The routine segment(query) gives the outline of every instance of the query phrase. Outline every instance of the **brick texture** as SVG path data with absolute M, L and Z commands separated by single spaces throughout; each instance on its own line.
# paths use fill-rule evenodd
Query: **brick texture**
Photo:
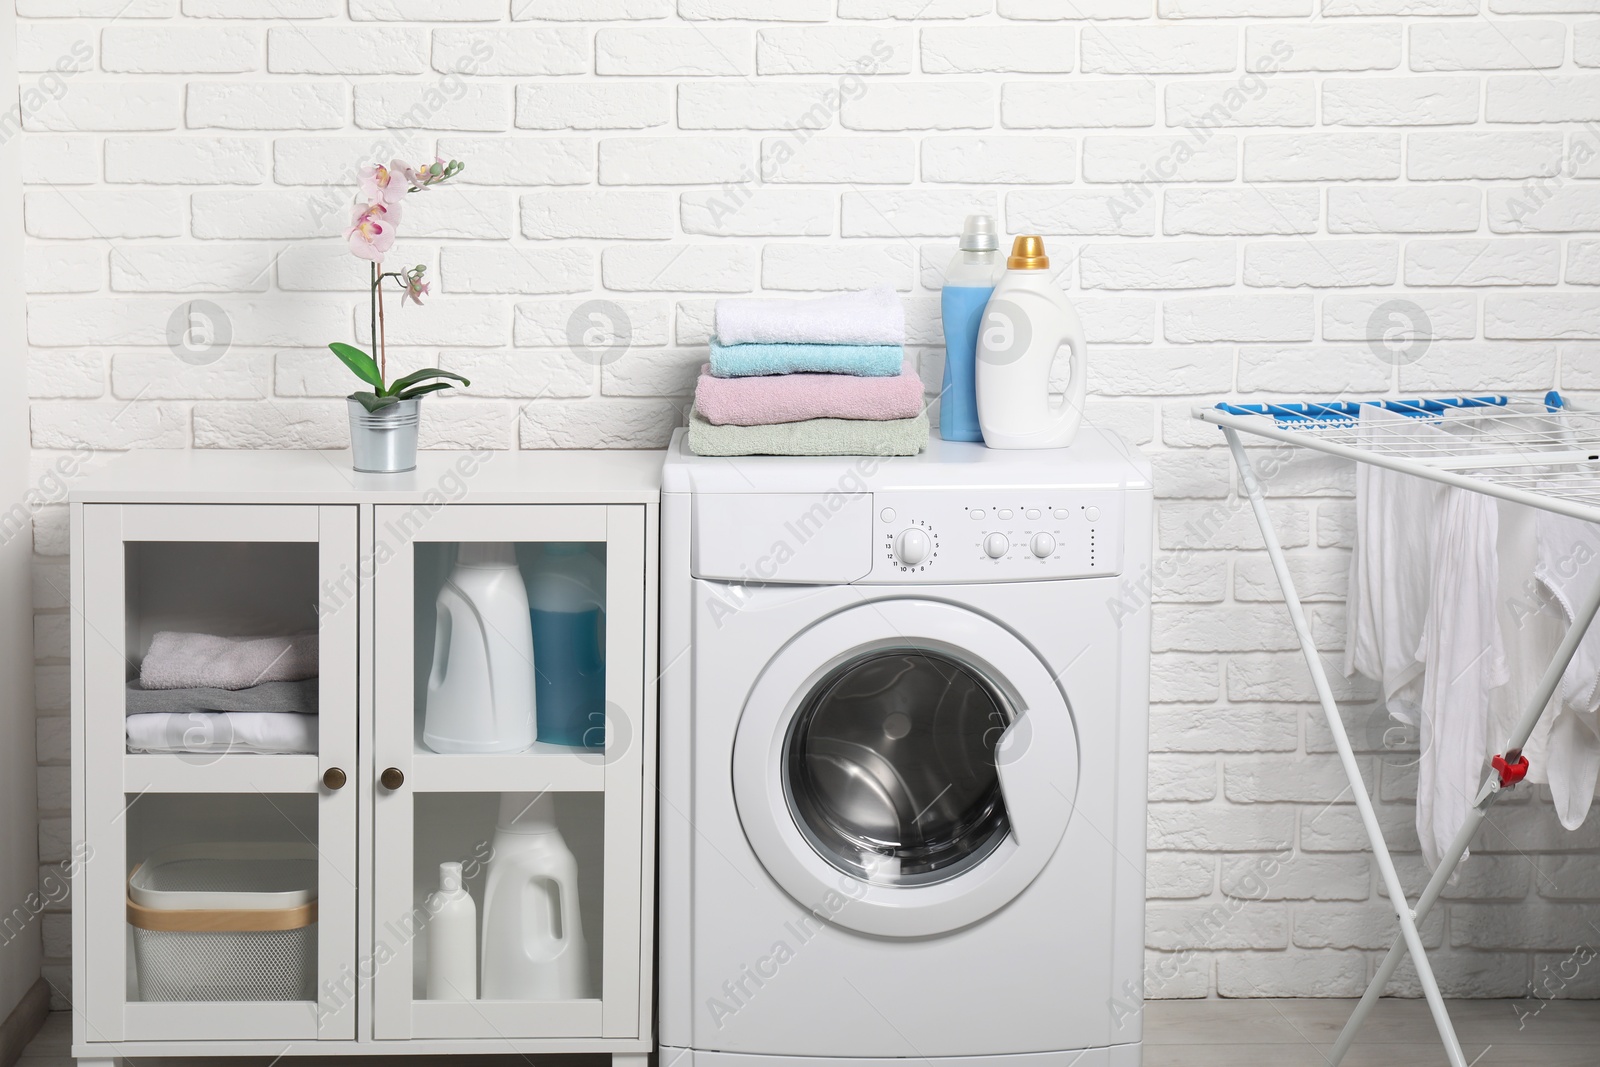
M 355 162 L 444 155 L 468 162 L 459 184 L 408 201 L 396 261 L 428 265 L 432 300 L 389 319 L 400 359 L 467 372 L 473 388 L 429 400 L 423 442 L 437 448 L 659 447 L 679 424 L 719 294 L 799 295 L 888 283 L 905 296 L 916 364 L 931 387 L 943 367 L 937 291 L 964 213 L 996 212 L 1006 233 L 1041 232 L 1090 335 L 1091 414 L 1152 453 L 1159 477 L 1152 728 L 1147 996 L 1354 996 L 1395 928 L 1248 509 L 1240 506 L 1218 434 L 1188 417 L 1192 405 L 1232 393 L 1266 398 L 1562 386 L 1582 405 L 1600 397 L 1600 4 L 1588 0 L 493 0 L 16 0 L 22 77 L 14 126 L 23 128 L 31 427 L 36 467 L 127 448 L 341 447 L 344 375 L 322 346 L 364 336 L 363 269 L 342 246 Z M 1592 937 L 1600 890 L 1595 831 L 1561 834 L 1545 797 L 1507 808 L 1423 933 L 1446 951 L 1440 977 L 1450 995 L 1516 995 Z M 1408 755 L 1387 749 L 1368 686 L 1337 671 L 1351 515 L 1349 471 L 1295 462 L 1274 478 L 1276 517 L 1409 890 L 1421 878 Z M 41 847 L 47 864 L 68 853 L 65 512 L 55 505 L 35 516 Z M 222 313 L 233 345 L 219 362 L 195 368 L 168 349 L 168 323 L 204 300 Z M 603 369 L 573 358 L 567 338 L 599 300 L 631 323 L 631 348 Z M 1382 340 L 1398 306 L 1432 334 L 1426 358 L 1396 370 Z M 64 983 L 69 935 L 59 907 L 46 924 L 50 972 Z M 1600 995 L 1588 976 L 1559 995 Z M 1416 995 L 1409 968 L 1395 988 Z

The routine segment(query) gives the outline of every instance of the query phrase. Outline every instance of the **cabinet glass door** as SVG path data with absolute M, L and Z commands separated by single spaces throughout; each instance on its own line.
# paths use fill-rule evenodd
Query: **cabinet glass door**
M 396 505 L 375 508 L 375 608 L 372 977 L 376 1039 L 585 1039 L 640 1036 L 641 917 L 645 602 L 645 508 L 636 506 L 450 505 L 427 515 Z
M 337 591 L 357 559 L 357 510 L 354 506 L 134 505 L 83 504 L 74 556 L 83 609 L 72 618 L 85 734 L 76 740 L 75 789 L 80 793 L 84 840 L 94 843 L 76 883 L 77 995 L 91 1041 L 259 1039 L 322 1040 L 355 1038 L 355 1004 L 338 996 L 339 980 L 354 959 L 357 884 L 356 809 L 356 736 L 357 604 Z

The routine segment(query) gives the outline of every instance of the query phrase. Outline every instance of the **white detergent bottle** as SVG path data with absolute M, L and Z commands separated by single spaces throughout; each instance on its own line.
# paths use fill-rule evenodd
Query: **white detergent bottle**
M 985 445 L 1000 449 L 1038 449 L 1066 447 L 1073 442 L 1081 422 L 1086 395 L 1087 374 L 1085 341 L 1078 315 L 1049 276 L 1049 260 L 1040 236 L 1017 236 L 1006 271 L 985 308 L 978 339 L 975 380 L 979 421 Z M 1063 404 L 1051 404 L 1050 375 L 1055 358 L 1063 347 L 1069 349 L 1068 380 Z
M 438 595 L 433 664 L 427 684 L 423 742 L 438 753 L 486 753 L 520 751 L 531 747 L 536 736 L 534 663 L 531 624 L 526 591 L 510 543 L 462 543 L 457 564 Z
M 428 1000 L 476 1000 L 478 972 L 477 918 L 476 905 L 463 884 L 462 863 L 447 862 L 440 865 L 440 889 L 427 901 L 428 921 L 428 962 L 426 978 L 426 995 Z
M 481 998 L 487 1000 L 548 1001 L 588 998 L 588 961 L 579 908 L 576 862 L 556 826 L 553 795 L 508 792 L 503 795 L 485 893 L 482 931 Z

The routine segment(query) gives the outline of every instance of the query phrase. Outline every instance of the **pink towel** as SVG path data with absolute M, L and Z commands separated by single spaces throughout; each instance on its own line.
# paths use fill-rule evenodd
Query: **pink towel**
M 823 418 L 881 421 L 914 418 L 924 410 L 923 386 L 909 359 L 904 361 L 899 376 L 867 377 L 840 374 L 806 373 L 734 378 L 713 378 L 709 363 L 702 367 L 695 395 L 695 408 L 710 424 L 752 426 L 794 422 Z

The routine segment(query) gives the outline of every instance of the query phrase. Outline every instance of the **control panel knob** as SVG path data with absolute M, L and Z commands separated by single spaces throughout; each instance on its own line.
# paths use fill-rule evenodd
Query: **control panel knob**
M 998 533 L 991 533 L 984 539 L 983 546 L 985 554 L 992 559 L 998 559 L 1004 556 L 1010 549 L 1010 542 L 1004 534 Z
M 1052 534 L 1040 532 L 1034 535 L 1030 542 L 1030 550 L 1035 557 L 1043 559 L 1048 557 L 1055 551 L 1056 542 Z
M 918 566 L 927 560 L 931 554 L 932 544 L 928 534 L 920 528 L 910 528 L 903 531 L 896 537 L 893 548 L 895 557 L 901 564 L 911 567 Z

